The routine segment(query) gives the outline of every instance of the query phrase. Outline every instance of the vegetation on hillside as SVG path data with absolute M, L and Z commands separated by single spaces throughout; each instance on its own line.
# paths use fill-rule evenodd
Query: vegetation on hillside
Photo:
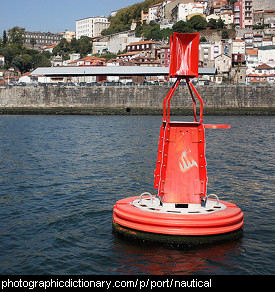
M 208 22 L 202 17 L 200 15 L 196 15 L 186 21 L 180 21 L 174 24 L 172 28 L 160 29 L 160 25 L 152 20 L 149 24 L 143 23 L 140 21 L 141 15 L 141 10 L 148 11 L 149 7 L 160 2 L 159 0 L 146 0 L 143 2 L 138 3 L 119 10 L 114 17 L 109 17 L 110 24 L 109 28 L 102 31 L 102 35 L 107 35 L 131 29 L 130 28 L 133 20 L 137 23 L 135 30 L 137 36 L 158 41 L 168 39 L 173 32 L 188 33 L 199 32 L 206 29 L 206 28 L 222 30 L 223 29 L 223 34 L 224 38 L 228 37 L 228 33 L 224 28 L 225 27 L 224 23 L 220 18 L 217 22 L 215 19 L 212 19 Z M 229 0 L 232 1 L 236 0 Z
M 79 53 L 81 57 L 81 58 L 87 56 L 87 54 L 91 54 L 92 52 L 92 45 L 91 38 L 90 38 L 86 36 L 81 36 L 80 39 L 72 39 L 69 43 L 66 39 L 62 39 L 58 45 L 53 49 L 53 55 L 61 55 L 64 61 L 69 59 L 69 55 L 73 53 Z
M 168 39 L 173 32 L 186 33 L 190 33 L 199 32 L 204 30 L 208 27 L 210 29 L 215 29 L 222 30 L 222 34 L 223 34 L 222 38 L 228 38 L 228 33 L 226 29 L 224 29 L 225 26 L 223 21 L 221 19 L 217 21 L 211 18 L 208 23 L 201 15 L 196 15 L 185 21 L 180 20 L 176 23 L 170 28 L 161 29 L 159 24 L 152 21 L 148 24 L 141 24 L 139 21 L 135 30 L 137 36 L 142 36 L 146 39 L 150 39 L 158 41 L 160 40 L 164 40 Z
M 3 32 L 3 39 L 0 38 L 0 55 L 3 55 L 5 58 L 5 65 L 2 67 L 5 69 L 12 67 L 21 72 L 24 73 L 37 68 L 38 67 L 48 67 L 52 65 L 50 61 L 53 56 L 60 55 L 62 56 L 63 60 L 68 60 L 70 54 L 75 53 L 79 53 L 81 57 L 85 56 L 92 53 L 92 43 L 90 38 L 85 36 L 81 37 L 79 40 L 73 39 L 70 43 L 66 39 L 62 39 L 58 45 L 53 49 L 53 53 L 46 51 L 40 52 L 34 49 L 27 48 L 24 44 L 24 39 L 23 37 L 25 28 L 14 27 L 8 31 L 8 37 L 6 31 Z
M 5 65 L 2 67 L 5 69 L 12 67 L 19 71 L 23 73 L 30 71 L 32 69 L 39 67 L 51 66 L 50 59 L 50 52 L 43 52 L 41 53 L 36 50 L 27 48 L 23 45 L 24 41 L 23 36 L 24 28 L 14 27 L 8 31 L 8 37 L 6 31 L 3 32 L 3 39 L 0 38 L 0 55 L 3 55 L 5 58 Z
M 110 24 L 109 28 L 106 29 L 102 31 L 102 35 L 107 35 L 118 32 L 129 30 L 131 26 L 133 20 L 137 21 L 140 20 L 142 10 L 147 11 L 149 7 L 160 2 L 160 0 L 146 0 L 143 2 L 137 3 L 127 7 L 120 9 L 114 17 L 109 17 Z

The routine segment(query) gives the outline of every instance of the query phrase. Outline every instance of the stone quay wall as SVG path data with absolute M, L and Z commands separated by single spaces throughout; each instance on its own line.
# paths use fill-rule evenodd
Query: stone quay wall
M 35 87 L 14 87 L 0 88 L 0 110 L 11 109 L 35 109 L 40 110 L 52 108 L 92 109 L 128 109 L 128 112 L 135 109 L 140 109 L 161 110 L 163 105 L 163 100 L 171 86 L 161 85 L 144 86 L 142 85 L 136 85 L 134 86 L 101 86 L 81 87 L 83 86 L 67 87 L 41 86 Z M 275 85 L 206 85 L 195 87 L 202 98 L 204 102 L 204 109 L 208 110 L 231 109 L 268 109 L 275 110 Z M 192 100 L 186 85 L 179 85 L 171 101 L 171 109 L 185 109 L 192 108 Z M 198 99 L 196 99 L 198 108 L 199 103 Z

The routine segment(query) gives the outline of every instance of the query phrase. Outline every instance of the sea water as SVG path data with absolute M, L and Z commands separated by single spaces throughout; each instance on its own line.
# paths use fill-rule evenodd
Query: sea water
M 227 117 L 204 116 L 204 123 L 231 124 L 232 129 L 206 129 L 206 151 L 208 178 L 208 193 L 216 193 L 220 199 L 237 204 L 244 213 L 244 230 L 242 239 L 199 248 L 184 249 L 145 245 L 116 238 L 112 232 L 112 208 L 117 200 L 131 196 L 136 196 L 145 191 L 155 194 L 153 187 L 159 133 L 162 117 L 157 116 L 0 116 L 0 274 L 75 274 L 79 275 L 92 274 L 122 275 L 131 274 L 203 275 L 274 274 L 274 138 L 274 117 L 249 116 Z M 173 120 L 191 121 L 192 117 L 177 117 Z

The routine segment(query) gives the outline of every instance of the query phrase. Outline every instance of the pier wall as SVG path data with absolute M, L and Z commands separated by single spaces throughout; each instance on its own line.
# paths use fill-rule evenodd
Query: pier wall
M 24 108 L 41 109 L 54 108 L 97 109 L 101 108 L 106 109 L 126 109 L 131 110 L 136 108 L 143 109 L 154 109 L 158 110 L 162 109 L 162 105 L 163 99 L 171 88 L 168 86 L 139 86 L 106 86 L 80 87 L 49 87 L 45 86 L 31 87 L 14 87 L 0 88 L 0 109 L 8 109 Z M 209 85 L 207 86 L 196 86 L 197 90 L 203 99 L 205 109 L 233 109 L 244 108 L 248 109 L 255 108 L 260 108 L 264 109 L 271 108 L 275 108 L 275 85 Z M 171 109 L 183 109 L 192 107 L 192 101 L 187 86 L 180 85 L 176 91 L 171 101 Z

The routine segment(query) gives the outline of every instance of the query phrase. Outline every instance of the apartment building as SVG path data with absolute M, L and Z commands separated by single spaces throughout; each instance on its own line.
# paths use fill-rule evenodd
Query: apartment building
M 204 8 L 203 4 L 195 2 L 189 2 L 187 3 L 180 3 L 173 8 L 171 16 L 172 20 L 172 21 L 176 22 L 181 20 L 186 21 L 188 16 L 196 13 L 197 14 L 203 14 L 204 12 Z
M 258 10 L 260 11 L 255 11 L 253 15 L 254 17 L 254 24 L 259 25 L 264 25 L 266 26 L 264 27 L 275 28 L 275 10 Z
M 253 14 L 252 8 L 253 10 L 252 0 L 242 0 L 242 28 L 252 28 L 253 22 Z
M 148 40 L 146 41 L 142 41 L 131 43 L 130 44 L 126 46 L 126 51 L 129 52 L 137 52 L 148 51 L 152 51 L 156 49 L 156 48 L 160 46 L 160 44 L 161 43 L 149 40 Z
M 125 32 L 120 32 L 109 35 L 104 36 L 93 42 L 94 53 L 101 53 L 105 51 L 108 51 L 112 53 L 116 53 L 119 51 L 123 51 L 125 50 L 127 45 L 134 42 L 138 42 L 142 39 L 140 37 L 136 37 L 135 32 L 133 31 L 123 31 Z
M 78 39 L 82 36 L 94 37 L 100 35 L 102 31 L 103 30 L 109 27 L 110 23 L 109 23 L 107 18 L 105 17 L 89 17 L 87 18 L 81 19 L 76 21 L 76 39 Z
M 141 22 L 143 23 L 147 23 L 148 25 L 149 21 L 149 12 L 147 11 L 142 10 L 141 13 Z
M 218 55 L 220 56 L 215 57 L 214 61 L 215 63 L 215 67 L 217 70 L 219 75 L 220 74 L 224 74 L 229 72 L 231 68 L 231 62 L 232 64 L 231 58 L 230 56 L 223 54 Z
M 245 41 L 240 39 L 235 39 L 237 40 L 233 40 L 232 47 L 232 54 L 245 54 Z
M 163 67 L 169 67 L 170 55 L 170 45 L 165 45 L 167 46 L 163 46 L 159 48 L 160 50 L 160 66 Z
M 23 34 L 24 40 L 24 44 L 28 47 L 33 48 L 40 48 L 45 45 L 48 44 L 56 43 L 60 42 L 63 37 L 63 33 L 58 33 L 56 34 L 48 32 L 42 32 L 38 31 L 34 32 L 29 31 L 25 31 Z
M 149 6 L 148 13 L 148 19 L 149 23 L 151 21 L 155 21 L 160 19 L 160 8 L 162 7 L 162 3 L 159 3 L 154 5 L 150 7 Z
M 220 42 L 211 43 L 205 42 L 207 43 L 201 43 L 199 46 L 199 59 L 203 67 L 214 67 L 215 65 L 215 58 L 220 55 L 222 54 L 222 46 Z
M 74 37 L 75 39 L 75 31 L 68 31 L 66 30 L 63 34 L 63 39 L 64 37 L 67 41 L 71 41 Z
M 234 17 L 232 12 L 228 11 L 224 12 L 222 12 L 220 16 L 223 21 L 224 21 L 225 25 L 231 25 L 234 21 Z
M 275 63 L 275 45 L 271 45 L 273 46 L 264 46 L 258 47 L 258 61 L 260 64 L 263 63 L 268 63 L 272 62 Z
M 257 65 L 258 63 L 258 49 L 247 49 L 246 52 L 246 59 L 247 73 L 252 73 Z
M 243 17 L 242 10 L 242 0 L 240 0 L 234 3 L 234 23 L 236 27 L 237 28 L 241 28 L 242 26 L 242 15 Z
M 244 34 L 243 38 L 245 42 L 245 48 L 246 50 L 251 49 L 255 48 L 254 47 L 253 38 L 253 33 L 251 32 L 248 32 L 244 33 Z

